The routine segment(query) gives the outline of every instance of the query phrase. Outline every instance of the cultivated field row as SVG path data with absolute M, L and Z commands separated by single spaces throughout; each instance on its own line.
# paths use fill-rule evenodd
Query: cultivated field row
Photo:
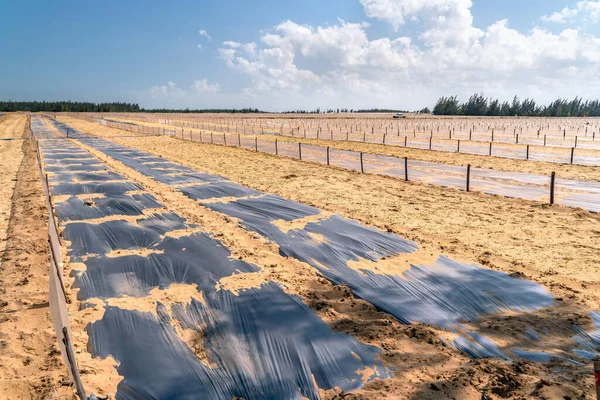
M 154 213 L 163 208 L 140 187 L 132 189 L 124 172 L 139 174 L 178 191 L 201 206 L 237 220 L 242 228 L 276 243 L 282 255 L 307 263 L 334 284 L 345 283 L 356 295 L 393 315 L 401 322 L 421 321 L 450 329 L 459 317 L 462 321 L 497 308 L 512 309 L 511 302 L 525 301 L 528 305 L 516 305 L 515 310 L 552 305 L 551 297 L 538 286 L 475 266 L 453 262 L 449 259 L 418 255 L 420 251 L 412 242 L 320 211 L 310 207 L 249 189 L 131 148 L 94 138 L 70 127 L 72 137 L 80 148 L 59 140 L 45 146 L 51 175 L 49 181 L 55 192 L 55 207 L 62 222 L 74 269 L 79 261 L 86 266 L 75 277 L 79 301 L 105 308 L 102 314 L 82 310 L 76 315 L 88 320 L 89 347 L 101 357 L 113 356 L 120 364 L 119 371 L 126 375 L 120 389 L 166 394 L 173 390 L 164 384 L 168 368 L 151 368 L 156 359 L 177 365 L 180 371 L 198 371 L 204 365 L 177 355 L 181 346 L 193 346 L 179 333 L 201 323 L 205 347 L 197 355 L 200 359 L 217 357 L 218 363 L 204 372 L 208 381 L 198 380 L 198 373 L 181 375 L 182 387 L 210 384 L 205 390 L 215 398 L 223 394 L 248 396 L 269 394 L 273 398 L 285 397 L 286 390 L 299 390 L 307 398 L 317 398 L 312 385 L 306 386 L 298 380 L 285 383 L 284 376 L 261 375 L 261 386 L 254 379 L 252 370 L 266 367 L 293 372 L 289 377 L 304 373 L 295 362 L 284 361 L 253 343 L 267 333 L 276 347 L 293 346 L 300 358 L 308 352 L 297 344 L 317 341 L 325 346 L 325 336 L 336 341 L 337 376 L 344 380 L 336 386 L 352 390 L 352 382 L 361 386 L 374 379 L 396 382 L 386 369 L 391 357 L 379 366 L 370 365 L 371 372 L 360 381 L 352 380 L 359 362 L 369 362 L 369 356 L 359 345 L 325 332 L 311 314 L 291 312 L 291 303 L 279 298 L 271 280 L 252 268 L 240 274 L 239 279 L 254 275 L 260 280 L 245 279 L 214 292 L 216 281 L 207 280 L 206 273 L 194 274 L 203 264 L 188 264 L 184 276 L 173 270 L 163 278 L 160 269 L 156 271 L 159 280 L 151 279 L 153 268 L 171 264 L 170 257 L 190 257 L 177 253 L 182 246 L 166 244 L 167 236 L 186 240 L 184 251 L 195 254 L 194 245 L 201 237 L 188 240 L 186 235 L 168 235 L 170 223 L 188 224 L 180 218 L 161 218 L 159 233 L 166 237 L 155 241 L 149 231 L 135 240 L 140 228 L 155 230 L 160 225 L 143 207 Z M 560 360 L 555 350 L 549 353 L 534 348 L 512 347 L 493 345 L 490 339 L 477 334 L 454 335 L 442 332 L 440 338 L 447 343 L 449 337 L 456 348 L 472 357 L 488 357 L 507 360 L 513 357 Z M 183 309 L 161 296 L 152 287 L 167 278 L 162 285 L 198 283 L 202 301 L 188 303 L 183 297 Z M 328 389 L 334 376 L 326 375 L 333 363 L 318 357 L 302 367 L 321 371 L 314 388 Z M 222 341 L 241 345 L 253 366 L 240 375 L 240 353 L 223 353 Z M 153 297 L 162 300 L 145 312 L 134 311 L 127 302 L 116 300 L 124 293 L 138 298 L 136 309 Z M 127 208 L 114 207 L 115 196 L 141 196 L 133 200 L 155 203 L 137 207 L 131 199 Z M 401 280 L 391 271 L 403 264 L 406 256 L 414 252 L 421 265 L 401 267 L 404 276 Z M 212 246 L 203 246 L 193 260 L 199 260 L 215 252 Z M 101 155 L 118 170 L 103 167 L 97 157 Z M 124 281 L 119 277 L 121 268 L 133 273 Z M 472 291 L 461 300 L 451 293 Z M 55 126 L 66 136 L 66 125 L 54 122 Z M 128 192 L 114 191 L 115 185 L 126 185 Z M 73 240 L 77 235 L 93 233 L 93 237 Z M 254 317 L 230 319 L 227 313 Z M 220 385 L 221 378 L 241 385 Z M 118 241 L 104 240 L 98 236 L 123 238 Z M 279 322 L 291 328 L 293 332 L 272 324 Z M 233 286 L 237 296 L 225 299 Z M 351 353 L 353 362 L 342 356 L 345 350 Z M 221 265 L 209 275 L 228 270 Z M 135 254 L 144 254 L 144 264 Z M 96 296 L 104 300 L 104 305 L 95 301 Z M 492 292 L 495 301 L 485 300 Z M 218 324 L 229 320 L 227 328 Z M 250 321 L 260 321 L 255 324 L 244 327 Z M 251 332 L 261 326 L 255 337 Z M 328 368 L 317 367 L 323 361 Z M 175 229 L 190 230 L 183 225 Z M 172 266 L 184 267 L 180 261 Z M 224 309 L 221 300 L 230 305 Z M 279 314 L 280 305 L 286 316 Z M 439 302 L 447 294 L 447 301 Z
M 179 127 L 184 131 L 186 129 L 208 132 L 251 134 L 269 134 L 307 139 L 346 141 L 373 143 L 403 147 L 457 153 L 492 156 L 504 158 L 595 166 L 600 166 L 600 147 L 600 141 L 595 142 L 595 134 L 589 139 L 576 137 L 569 140 L 547 138 L 546 135 L 529 137 L 522 134 L 505 135 L 490 133 L 479 134 L 450 132 L 446 134 L 423 132 L 380 134 L 353 132 L 336 132 L 332 129 L 324 131 L 318 129 L 283 128 L 256 127 L 234 124 L 230 125 L 222 123 L 196 123 L 167 120 L 158 120 L 143 128 L 138 128 L 154 133 L 165 133 L 176 132 L 176 128 L 170 129 L 164 125 Z M 122 125 L 136 125 L 135 120 L 103 119 L 87 116 L 82 117 L 89 121 L 97 120 Z M 149 117 L 136 117 L 143 120 Z
M 600 182 L 571 180 L 560 178 L 556 179 L 555 175 L 546 176 L 524 173 L 506 172 L 480 168 L 464 168 L 450 165 L 398 158 L 359 152 L 339 150 L 325 146 L 320 146 L 287 141 L 280 141 L 276 139 L 238 134 L 218 133 L 211 131 L 187 132 L 174 130 L 169 132 L 182 139 L 207 143 L 235 146 L 358 171 L 389 176 L 468 191 L 478 191 L 489 194 L 581 208 L 596 212 L 600 211 Z M 146 131 L 153 132 L 152 126 L 148 130 L 142 125 L 126 124 L 104 120 L 93 120 L 99 123 L 138 133 Z
M 375 134 L 381 136 L 404 136 L 424 138 L 438 138 L 531 144 L 564 147 L 582 147 L 597 148 L 598 144 L 594 143 L 599 132 L 600 123 L 598 118 L 479 118 L 475 117 L 454 119 L 446 118 L 415 118 L 396 120 L 385 114 L 378 115 L 376 119 L 366 119 L 356 115 L 322 119 L 299 116 L 288 116 L 281 118 L 277 115 L 263 115 L 259 118 L 247 116 L 238 117 L 206 116 L 199 114 L 115 114 L 108 114 L 119 120 L 134 120 L 171 125 L 180 127 L 246 133 L 276 132 L 281 133 L 289 133 L 294 132 L 298 135 L 335 134 Z M 107 114 L 85 114 L 89 117 L 103 119 Z

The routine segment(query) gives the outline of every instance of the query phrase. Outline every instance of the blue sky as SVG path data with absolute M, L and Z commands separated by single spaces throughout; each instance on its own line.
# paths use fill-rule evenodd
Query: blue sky
M 0 19 L 0 46 L 4 60 L 0 64 L 0 97 L 4 99 L 37 100 L 135 101 L 146 107 L 238 107 L 249 106 L 272 110 L 291 108 L 340 107 L 390 107 L 414 108 L 431 104 L 439 95 L 464 94 L 482 90 L 489 95 L 512 98 L 512 93 L 540 97 L 542 101 L 557 94 L 567 96 L 577 93 L 585 97 L 600 97 L 598 87 L 582 81 L 574 85 L 552 84 L 565 79 L 569 72 L 588 77 L 598 73 L 600 61 L 585 53 L 600 35 L 600 24 L 594 19 L 586 17 L 587 7 L 567 22 L 553 23 L 541 19 L 567 7 L 578 9 L 577 1 L 553 0 L 506 1 L 433 0 L 445 7 L 413 7 L 410 0 L 247 1 L 188 1 L 18 2 L 2 0 Z M 577 39 L 564 36 L 564 46 L 582 48 L 578 54 L 542 53 L 530 61 L 528 49 L 513 49 L 518 43 L 506 43 L 514 32 L 527 36 L 536 26 L 551 36 L 527 38 L 533 50 L 561 35 L 567 29 L 579 32 Z M 470 33 L 463 43 L 449 43 L 447 39 L 429 38 L 434 19 L 441 17 L 453 23 L 441 35 L 459 36 L 473 28 L 485 32 L 499 20 L 507 19 L 508 23 L 494 42 Z M 255 43 L 255 52 L 236 51 L 229 61 L 222 51 L 227 41 L 243 44 Z M 381 50 L 381 40 L 393 41 L 400 37 L 411 39 L 411 48 L 392 43 L 391 50 Z M 482 60 L 492 58 L 511 66 L 482 65 Z M 265 43 L 264 36 L 269 34 L 279 36 L 278 44 Z M 314 31 L 325 29 L 321 35 L 298 31 L 304 25 Z M 542 71 L 545 63 L 562 72 Z M 495 49 L 473 53 L 476 47 Z M 401 12 L 385 11 L 401 5 Z M 285 21 L 291 21 L 294 25 L 280 28 Z M 472 16 L 472 22 L 465 21 L 465 12 Z M 368 1 L 377 11 L 368 12 Z M 198 33 L 204 29 L 212 40 Z M 394 59 L 387 60 L 385 54 L 394 54 Z M 530 76 L 539 81 L 532 86 Z M 510 50 L 504 53 L 498 45 Z M 357 61 L 357 50 L 363 53 Z M 195 81 L 202 82 L 192 90 Z M 461 31 L 451 31 L 456 25 Z

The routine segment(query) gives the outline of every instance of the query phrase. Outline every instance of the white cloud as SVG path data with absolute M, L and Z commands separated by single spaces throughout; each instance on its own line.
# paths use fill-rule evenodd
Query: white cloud
M 201 80 L 195 80 L 191 87 L 195 92 L 202 93 L 215 93 L 220 91 L 220 85 L 217 83 L 209 83 L 206 79 Z
M 371 108 L 376 107 L 416 109 L 425 106 L 431 106 L 440 95 L 457 94 L 464 98 L 474 92 L 481 92 L 507 100 L 516 94 L 523 98 L 529 96 L 543 102 L 559 97 L 598 97 L 599 93 L 591 90 L 600 86 L 600 38 L 570 28 L 554 33 L 539 27 L 523 32 L 511 28 L 508 20 L 501 20 L 481 29 L 474 26 L 470 0 L 360 0 L 368 17 L 391 24 L 396 30 L 394 37 L 369 38 L 369 23 L 339 21 L 334 25 L 320 26 L 301 25 L 288 19 L 264 33 L 258 42 L 225 41 L 217 51 L 227 67 L 248 83 L 233 93 L 222 93 L 218 84 L 200 80 L 193 83 L 189 96 L 212 93 L 211 99 L 221 99 L 226 107 L 255 107 L 274 110 L 325 107 Z M 595 18 L 594 9 L 599 2 L 584 1 L 577 3 L 577 10 L 585 10 L 587 18 Z M 175 87 L 164 86 L 150 89 L 174 99 L 181 95 Z M 409 22 L 411 32 L 416 26 L 418 39 L 414 40 L 402 31 Z M 561 11 L 566 19 L 571 14 Z
M 564 24 L 572 21 L 579 17 L 587 22 L 596 23 L 600 23 L 600 0 L 596 1 L 579 1 L 574 8 L 565 7 L 559 12 L 555 12 L 550 15 L 542 16 L 542 20 L 546 22 Z
M 212 40 L 211 36 L 208 34 L 206 30 L 202 29 L 198 31 L 200 35 L 205 37 L 210 43 Z

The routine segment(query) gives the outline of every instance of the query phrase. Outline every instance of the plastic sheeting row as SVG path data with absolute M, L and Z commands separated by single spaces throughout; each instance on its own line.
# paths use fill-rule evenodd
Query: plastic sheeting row
M 144 152 L 81 134 L 79 140 L 131 168 L 159 182 L 172 186 L 190 198 L 217 212 L 236 218 L 244 229 L 257 233 L 277 245 L 282 256 L 294 258 L 310 265 L 333 284 L 344 284 L 351 288 L 356 296 L 366 300 L 405 323 L 418 322 L 440 325 L 452 330 L 459 322 L 476 320 L 479 315 L 506 310 L 520 312 L 548 307 L 554 303 L 552 297 L 541 285 L 514 278 L 502 272 L 488 270 L 476 265 L 466 265 L 441 256 L 434 263 L 421 265 L 409 264 L 410 256 L 420 252 L 417 244 L 390 233 L 367 227 L 342 217 L 323 214 L 316 208 L 250 189 L 217 176 L 205 174 Z M 458 336 L 454 343 L 455 347 L 474 356 L 493 356 L 495 354 L 478 352 L 478 339 Z M 403 273 L 384 273 L 376 268 L 384 260 L 398 263 L 398 269 L 406 268 Z M 516 358 L 520 350 L 515 348 L 513 354 Z M 288 222 L 290 229 L 281 228 Z M 219 203 L 218 198 L 228 198 Z
M 335 332 L 296 296 L 288 295 L 278 284 L 271 282 L 235 294 L 228 290 L 217 290 L 218 280 L 235 274 L 256 272 L 262 267 L 231 258 L 231 251 L 203 229 L 170 212 L 142 187 L 109 169 L 96 158 L 69 141 L 45 141 L 40 148 L 58 219 L 73 267 L 82 262 L 86 267 L 72 274 L 81 310 L 97 305 L 103 309 L 102 318 L 87 324 L 88 348 L 93 357 L 112 357 L 118 361 L 117 371 L 123 378 L 118 387 L 117 399 L 175 398 L 180 399 L 227 399 L 235 397 L 284 399 L 319 398 L 318 390 L 338 388 L 349 391 L 362 387 L 364 381 L 388 377 L 389 371 L 378 360 L 379 349 L 362 344 L 351 336 Z M 151 313 L 112 305 L 113 300 L 124 296 L 156 305 Z M 175 294 L 182 286 L 194 292 L 183 303 L 158 301 L 156 290 Z M 203 360 L 182 337 L 180 330 L 198 337 L 207 361 Z

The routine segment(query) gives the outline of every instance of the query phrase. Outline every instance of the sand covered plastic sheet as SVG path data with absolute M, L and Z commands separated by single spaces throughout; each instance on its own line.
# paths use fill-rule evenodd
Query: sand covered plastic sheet
M 83 159 L 100 164 L 93 156 L 83 157 L 81 149 L 71 141 L 40 141 L 40 152 L 44 164 L 55 170 L 46 171 L 71 263 L 85 265 L 83 269 L 73 271 L 81 308 L 89 307 L 87 301 L 94 301 L 104 309 L 100 319 L 91 322 L 85 327 L 89 336 L 88 351 L 95 357 L 113 357 L 118 363 L 117 371 L 123 378 L 118 387 L 116 399 L 183 398 L 223 399 L 235 397 L 284 399 L 319 398 L 318 391 L 339 388 L 348 391 L 359 388 L 370 379 L 387 377 L 389 372 L 378 359 L 379 349 L 362 344 L 351 336 L 335 332 L 297 297 L 289 295 L 276 283 L 272 282 L 234 294 L 226 289 L 217 290 L 217 283 L 223 277 L 260 270 L 260 266 L 232 258 L 230 250 L 199 227 L 168 211 L 140 186 L 110 170 L 87 171 L 85 162 L 73 169 L 75 162 Z M 193 286 L 195 292 L 181 303 L 165 304 L 158 301 L 153 312 L 132 310 L 109 305 L 116 299 L 126 296 L 145 299 L 157 290 L 167 290 L 174 284 Z M 202 358 L 183 339 L 181 331 L 196 332 L 204 349 Z M 58 181 L 76 182 L 85 172 L 85 183 L 63 183 Z M 116 182 L 103 180 L 108 173 Z
M 153 164 L 138 172 L 164 183 L 164 164 L 168 163 L 173 171 L 181 170 L 181 176 L 186 176 L 186 184 L 169 184 L 185 195 L 211 209 L 237 219 L 242 227 L 259 234 L 278 246 L 281 255 L 299 260 L 312 266 L 323 276 L 335 284 L 344 284 L 351 288 L 355 295 L 391 314 L 403 323 L 420 322 L 442 326 L 451 330 L 462 321 L 475 321 L 481 315 L 503 311 L 524 312 L 552 306 L 553 298 L 542 286 L 525 280 L 514 278 L 505 273 L 457 262 L 443 256 L 433 259 L 421 254 L 418 245 L 397 235 L 361 225 L 357 222 L 334 215 L 323 214 L 319 209 L 271 195 L 247 190 L 239 190 L 239 186 L 218 177 L 209 180 L 204 173 L 197 181 L 197 188 L 211 188 L 207 193 L 185 190 L 195 186 L 186 167 L 166 161 L 162 163 Z M 132 168 L 140 165 L 140 160 L 151 156 L 108 141 L 81 134 L 78 138 L 87 145 Z M 506 359 L 519 356 L 493 350 L 493 340 L 459 335 L 451 345 L 474 357 L 491 357 Z M 397 273 L 387 273 L 381 266 L 386 263 L 395 263 Z M 179 173 L 173 172 L 168 177 L 178 177 Z M 209 192 L 215 197 L 207 198 Z

